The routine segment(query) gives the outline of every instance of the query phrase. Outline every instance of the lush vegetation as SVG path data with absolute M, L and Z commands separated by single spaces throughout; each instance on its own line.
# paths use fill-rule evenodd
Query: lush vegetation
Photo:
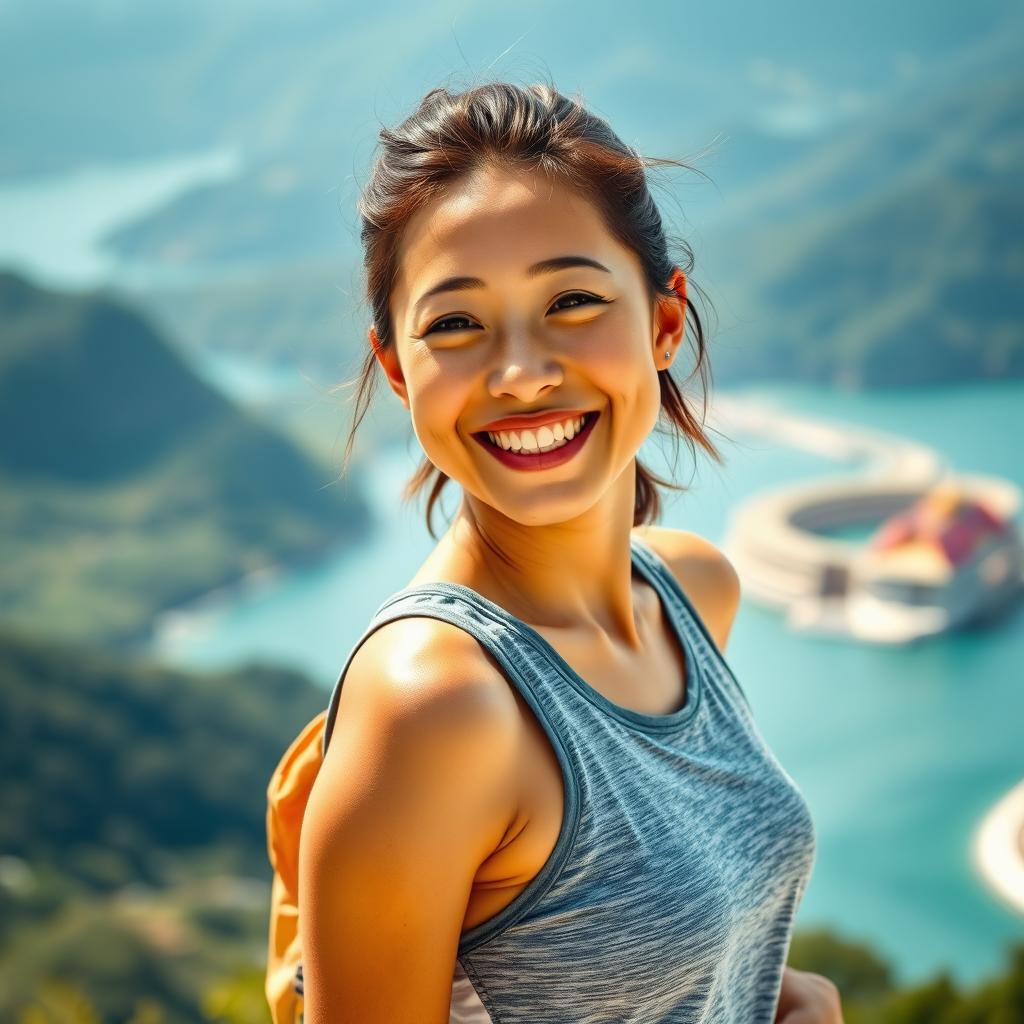
M 1019 183 L 1024 164 L 1024 77 L 1016 70 L 989 74 L 909 108 L 898 108 L 825 141 L 817 151 L 764 187 L 751 209 L 739 208 L 707 249 L 722 271 L 717 283 L 742 311 L 742 322 L 722 334 L 712 358 L 718 379 L 769 377 L 830 382 L 854 388 L 906 387 L 972 379 L 1024 376 L 1024 290 L 1020 286 L 1024 255 L 1024 210 Z
M 4 742 L 0 748 L 0 980 L 0 1019 L 10 1020 L 42 992 L 47 977 L 78 985 L 105 1021 L 127 1021 L 138 998 L 158 1001 L 167 1021 L 201 1020 L 204 988 L 241 967 L 259 965 L 265 951 L 270 872 L 265 839 L 265 790 L 274 766 L 296 733 L 327 704 L 324 690 L 288 669 L 256 665 L 234 672 L 186 673 L 87 646 L 48 643 L 0 629 L 0 719 L 4 724 Z
M 65 294 L 39 288 L 15 273 L 0 273 L 0 491 L 0 552 L 6 569 L 0 578 L 0 620 L 49 635 L 119 643 L 146 637 L 157 612 L 273 564 L 315 559 L 328 547 L 356 537 L 367 525 L 369 515 L 356 489 L 331 486 L 333 474 L 284 436 L 203 383 L 147 319 L 112 296 L 101 293 Z
M 928 980 L 911 984 L 899 984 L 886 963 L 864 943 L 844 939 L 826 928 L 795 932 L 788 961 L 795 968 L 812 971 L 828 976 L 840 989 L 845 1024 L 1007 1024 L 1024 1019 L 1024 941 L 1007 947 L 1007 963 L 1004 973 L 970 988 L 958 985 L 949 971 L 943 970 Z

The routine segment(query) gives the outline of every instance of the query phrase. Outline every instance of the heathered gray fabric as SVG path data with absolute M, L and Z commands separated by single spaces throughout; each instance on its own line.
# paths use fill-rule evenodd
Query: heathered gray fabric
M 474 1004 L 497 1024 L 772 1024 L 794 918 L 813 867 L 817 847 L 814 823 L 801 792 L 766 744 L 740 685 L 674 575 L 656 552 L 633 536 L 633 565 L 657 591 L 687 654 L 687 702 L 673 714 L 648 715 L 615 705 L 582 679 L 536 630 L 469 588 L 445 581 L 404 588 L 382 603 L 347 658 L 331 696 L 324 738 L 329 741 L 345 670 L 362 641 L 381 624 L 406 616 L 432 616 L 467 630 L 497 661 L 545 728 L 562 768 L 565 793 L 564 825 L 544 868 L 506 909 L 461 936 L 456 973 L 465 1003 L 464 972 L 475 988 Z

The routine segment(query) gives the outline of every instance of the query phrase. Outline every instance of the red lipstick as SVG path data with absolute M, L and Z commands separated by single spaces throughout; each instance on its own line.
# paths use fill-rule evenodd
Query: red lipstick
M 532 454 L 506 450 L 490 441 L 485 432 L 472 435 L 476 441 L 500 462 L 511 468 L 528 471 L 542 470 L 559 466 L 573 458 L 583 447 L 599 417 L 599 413 L 595 411 L 586 413 L 582 428 L 571 440 L 559 447 L 543 453 Z M 560 422 L 558 417 L 551 422 Z

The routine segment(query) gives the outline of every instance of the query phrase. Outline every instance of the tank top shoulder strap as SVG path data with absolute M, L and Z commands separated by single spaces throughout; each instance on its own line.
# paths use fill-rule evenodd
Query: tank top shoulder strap
M 487 603 L 475 598 L 474 593 L 459 585 L 444 581 L 435 581 L 407 587 L 393 594 L 378 606 L 363 632 L 353 644 L 334 684 L 327 710 L 322 743 L 322 753 L 326 751 L 336 719 L 344 677 L 356 653 L 366 639 L 380 626 L 401 618 L 415 616 L 428 617 L 445 621 L 471 634 L 496 660 L 527 702 L 536 708 L 537 700 L 531 689 L 528 676 L 514 662 L 515 658 L 506 618 L 488 611 Z
M 353 644 L 334 684 L 328 706 L 322 744 L 324 754 L 335 724 L 343 681 L 352 659 L 364 641 L 380 626 L 403 617 L 424 616 L 445 621 L 471 634 L 495 659 L 526 701 L 543 717 L 537 694 L 533 689 L 536 673 L 524 670 L 522 648 L 542 647 L 541 662 L 549 672 L 552 659 L 561 662 L 547 647 L 545 641 L 528 630 L 524 636 L 517 620 L 467 588 L 447 581 L 435 581 L 407 587 L 394 593 L 379 605 L 363 632 Z M 645 542 L 631 534 L 632 557 L 660 584 L 659 589 L 672 603 L 675 615 L 703 661 L 716 667 L 718 672 L 731 679 L 735 690 L 749 707 L 749 700 L 711 635 L 695 606 L 663 559 Z
M 748 708 L 752 711 L 748 697 L 726 658 L 719 648 L 699 611 L 680 583 L 676 575 L 657 552 L 646 542 L 633 535 L 631 541 L 634 550 L 647 568 L 657 576 L 677 604 L 689 633 L 706 660 L 715 666 L 732 681 L 734 687 Z

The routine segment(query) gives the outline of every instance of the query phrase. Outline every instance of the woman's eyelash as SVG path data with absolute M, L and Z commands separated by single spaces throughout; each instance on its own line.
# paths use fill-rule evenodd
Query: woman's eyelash
M 424 332 L 424 336 L 428 334 L 437 332 L 444 333 L 451 333 L 451 331 L 440 330 L 442 325 L 452 320 L 468 320 L 468 317 L 461 315 L 453 315 L 441 319 L 431 326 Z
M 591 293 L 579 292 L 571 292 L 559 297 L 555 302 L 555 306 L 567 299 L 580 297 L 589 301 L 587 302 L 607 303 L 612 300 Z M 452 320 L 470 320 L 466 315 L 454 314 L 436 322 L 423 333 L 427 334 L 435 332 L 444 324 Z M 571 309 L 587 303 L 583 303 L 562 307 Z M 440 333 L 451 333 L 452 331 L 441 330 Z
M 593 302 L 606 303 L 611 301 L 600 296 L 591 293 L 577 292 L 571 292 L 559 297 L 556 301 L 556 305 L 565 299 L 577 297 L 581 297 Z

